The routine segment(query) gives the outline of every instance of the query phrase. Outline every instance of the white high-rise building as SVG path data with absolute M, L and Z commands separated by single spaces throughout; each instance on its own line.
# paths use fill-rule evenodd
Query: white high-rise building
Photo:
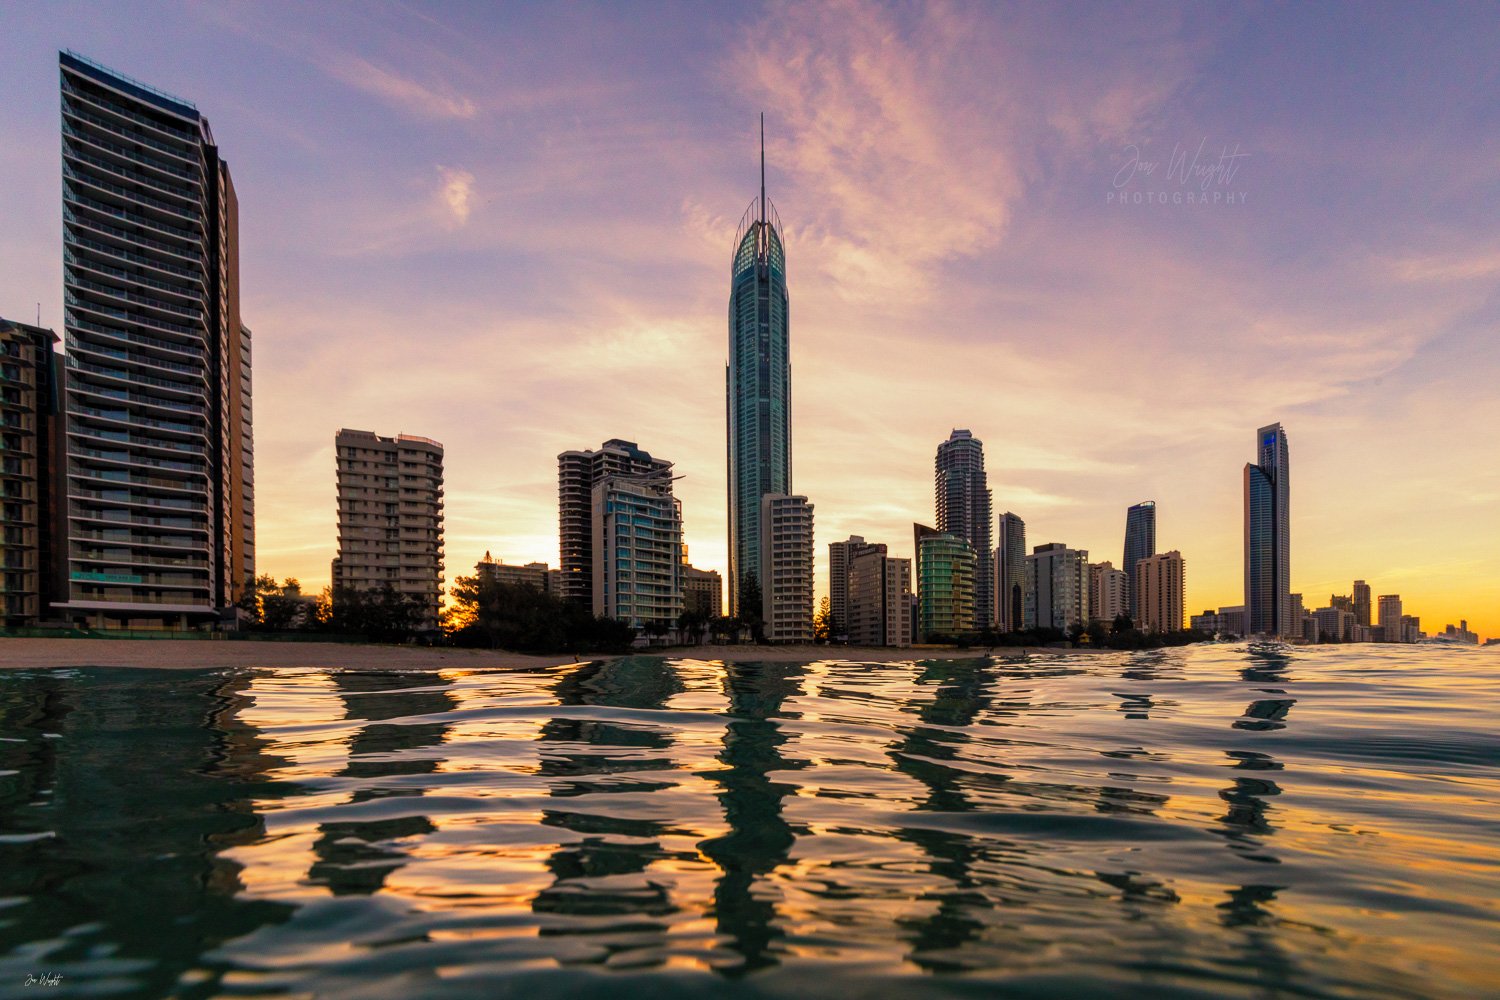
M 766 638 L 772 642 L 799 643 L 811 642 L 813 633 L 813 507 L 804 496 L 766 494 L 761 498 L 760 541 L 760 564 L 763 569 L 761 617 L 764 623 Z
M 1124 570 L 1115 569 L 1110 561 L 1089 565 L 1090 581 L 1090 619 L 1112 624 L 1118 616 L 1129 613 L 1129 601 L 1130 589 L 1127 575 Z
M 444 527 L 443 446 L 432 439 L 404 434 L 386 438 L 369 431 L 342 429 L 336 435 L 338 528 L 338 554 L 331 571 L 336 601 L 340 591 L 378 591 L 388 586 L 420 603 L 423 609 L 422 629 L 436 630 L 444 575 Z

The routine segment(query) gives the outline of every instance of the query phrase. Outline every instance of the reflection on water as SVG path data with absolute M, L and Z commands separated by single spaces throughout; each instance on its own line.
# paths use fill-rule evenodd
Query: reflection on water
M 638 657 L 531 672 L 129 671 L 90 669 L 0 673 L 0 997 L 20 994 L 27 974 L 60 973 L 54 995 L 215 996 L 236 994 L 385 996 L 600 995 L 896 995 L 1005 990 L 1024 995 L 1160 992 L 1183 995 L 1462 996 L 1500 993 L 1500 864 L 1494 654 L 1382 647 L 1305 650 L 1214 646 L 1148 653 L 878 664 L 737 664 Z

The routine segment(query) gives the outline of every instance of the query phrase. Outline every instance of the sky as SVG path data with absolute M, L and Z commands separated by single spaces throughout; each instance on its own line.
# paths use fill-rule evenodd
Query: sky
M 1242 473 L 1261 425 L 1281 421 L 1290 440 L 1292 584 L 1312 609 L 1364 578 L 1376 595 L 1398 593 L 1429 632 L 1464 618 L 1484 636 L 1500 635 L 1500 126 L 1500 21 L 1485 5 L 719 4 L 125 4 L 0 6 L 0 315 L 62 328 L 58 49 L 69 48 L 194 102 L 210 121 L 240 195 L 243 321 L 253 330 L 258 570 L 321 588 L 336 548 L 333 440 L 339 427 L 428 436 L 445 443 L 447 577 L 468 573 L 486 551 L 507 562 L 557 561 L 556 454 L 622 437 L 676 463 L 692 562 L 726 567 L 724 389 L 730 256 L 737 222 L 759 189 L 757 115 L 765 112 L 768 189 L 785 226 L 790 290 L 794 488 L 815 504 L 819 595 L 826 592 L 826 544 L 857 533 L 909 556 L 913 521 L 932 523 L 934 449 L 957 427 L 983 440 L 995 507 L 1026 520 L 1029 545 L 1060 541 L 1120 565 L 1126 507 L 1156 500 L 1159 549 L 1184 553 L 1189 612 L 1242 602 Z

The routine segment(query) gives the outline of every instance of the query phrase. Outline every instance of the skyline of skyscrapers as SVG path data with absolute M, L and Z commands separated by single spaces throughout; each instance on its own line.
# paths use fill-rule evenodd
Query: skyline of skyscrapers
M 1300 625 L 1294 629 L 1290 620 L 1289 455 L 1286 433 L 1279 422 L 1257 429 L 1257 461 L 1244 466 L 1244 557 L 1246 625 L 1249 634 L 1277 637 L 1300 637 Z
M 186 626 L 210 622 L 236 603 L 254 577 L 255 559 L 251 332 L 239 318 L 238 209 L 234 186 L 206 118 L 191 104 L 67 51 L 58 55 L 62 101 L 65 324 L 69 344 L 62 384 L 67 400 L 60 471 L 67 498 L 59 523 L 66 535 L 56 546 L 62 600 L 51 605 L 77 622 Z M 741 221 L 733 260 L 726 387 L 730 561 L 765 578 L 764 544 L 741 556 L 760 531 L 760 505 L 767 496 L 791 498 L 789 312 L 781 222 L 766 194 L 763 128 L 760 194 Z M 1024 546 L 1024 522 L 1009 513 L 1001 517 L 999 545 L 990 546 L 992 503 L 979 440 L 957 429 L 938 449 L 936 501 L 938 528 L 964 537 L 975 552 L 974 627 L 1013 627 L 1024 614 L 1024 560 L 1009 557 Z M 1288 484 L 1285 433 L 1275 424 L 1280 440 L 1255 467 L 1266 483 L 1246 484 L 1246 608 L 1253 617 L 1251 562 L 1271 573 L 1273 634 L 1299 637 L 1304 616 L 1290 607 Z M 1154 552 L 1155 502 L 1146 500 L 1127 512 L 1126 563 L 1134 546 Z M 1263 552 L 1251 527 L 1252 494 L 1270 496 L 1273 544 Z M 1369 586 L 1356 580 L 1353 602 L 1360 625 L 1370 621 Z M 739 532 L 736 501 L 752 494 L 757 504 L 752 528 Z M 1008 529 L 1019 529 L 1020 546 L 1008 544 Z M 731 596 L 744 573 L 730 572 Z
M 764 118 L 761 122 L 761 183 L 759 200 L 753 201 L 741 220 L 731 263 L 731 289 L 728 320 L 729 338 L 726 373 L 729 606 L 731 615 L 741 613 L 740 600 L 749 579 L 754 577 L 763 596 L 767 569 L 761 561 L 764 548 L 760 534 L 762 498 L 768 495 L 788 496 L 792 494 L 791 382 L 789 328 L 789 301 L 781 223 L 765 192 Z
M 214 619 L 236 604 L 255 576 L 249 333 L 239 316 L 238 207 L 231 176 L 206 119 L 192 103 L 136 81 L 72 52 L 59 53 L 62 123 L 63 270 L 67 348 L 65 382 L 66 599 L 52 606 L 77 623 L 182 627 Z

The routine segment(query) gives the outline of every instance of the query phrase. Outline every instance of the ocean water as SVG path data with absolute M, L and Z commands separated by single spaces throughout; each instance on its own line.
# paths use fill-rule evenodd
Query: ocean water
M 0 996 L 595 997 L 1467 997 L 1500 995 L 1500 659 L 1496 650 L 1374 646 L 1258 649 L 1228 644 L 1157 652 L 894 663 L 725 663 L 640 657 L 530 672 L 0 670 Z

